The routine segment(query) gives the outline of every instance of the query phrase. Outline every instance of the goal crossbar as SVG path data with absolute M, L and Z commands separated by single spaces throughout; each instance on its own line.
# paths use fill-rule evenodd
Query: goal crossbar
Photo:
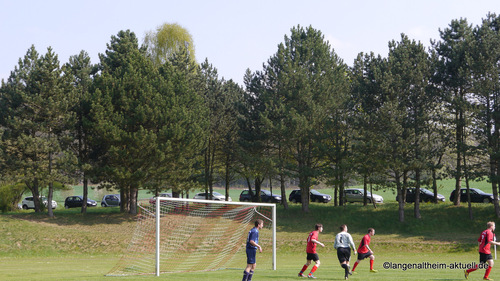
M 162 197 L 157 197 L 155 206 L 156 230 L 156 261 L 155 266 L 156 276 L 160 276 L 160 249 L 161 233 L 160 229 L 161 225 L 161 216 L 159 215 L 161 212 L 161 201 L 186 202 L 209 204 L 232 205 L 236 205 L 254 207 L 259 206 L 266 207 L 270 207 L 272 211 L 271 214 L 271 218 L 267 218 L 272 221 L 272 266 L 273 270 L 276 270 L 276 205 L 268 203 L 251 203 L 243 202 L 221 201 L 211 200 L 189 199 L 178 198 Z

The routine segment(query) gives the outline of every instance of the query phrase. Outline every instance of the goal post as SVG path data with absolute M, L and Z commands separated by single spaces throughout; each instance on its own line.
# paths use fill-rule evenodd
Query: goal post
M 272 215 L 271 219 L 272 225 L 272 266 L 273 270 L 276 270 L 276 205 L 267 203 L 250 203 L 240 202 L 224 201 L 208 200 L 186 199 L 179 198 L 157 197 L 155 206 L 156 210 L 156 262 L 155 266 L 156 270 L 156 276 L 160 276 L 160 246 L 161 230 L 160 232 L 161 224 L 161 216 L 159 215 L 161 212 L 162 201 L 181 202 L 188 202 L 206 204 L 217 204 L 245 206 L 249 206 L 253 207 L 258 206 L 270 207 L 272 211 L 271 213 Z M 253 224 L 253 219 L 249 222 Z
M 276 271 L 276 205 L 267 203 L 255 203 L 159 197 L 152 201 L 139 205 L 140 214 L 138 217 L 136 227 L 129 246 L 118 263 L 107 275 L 116 276 L 147 274 L 154 274 L 159 277 L 161 273 L 208 271 L 224 269 L 244 269 L 246 265 L 245 246 L 249 230 L 254 227 L 254 222 L 258 219 L 264 220 L 264 228 L 259 231 L 259 243 L 263 248 L 263 253 L 258 256 L 259 265 Z

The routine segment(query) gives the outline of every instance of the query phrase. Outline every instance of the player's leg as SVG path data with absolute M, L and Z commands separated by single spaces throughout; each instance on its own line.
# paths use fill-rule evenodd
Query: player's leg
M 358 258 L 353 266 L 352 271 L 354 273 L 357 266 L 357 265 L 362 261 Z
M 313 260 L 315 263 L 315 264 L 311 270 L 308 276 L 310 278 L 314 278 L 313 274 L 317 269 L 320 265 L 320 262 L 319 257 L 316 253 L 313 259 Z
M 304 274 L 303 274 L 307 269 L 310 264 L 311 264 L 312 260 L 307 259 L 306 265 L 305 263 L 303 267 L 301 270 L 298 275 L 300 277 L 304 277 Z
M 485 274 L 483 280 L 490 280 L 492 279 L 489 279 L 489 275 L 494 265 L 494 263 L 493 259 L 488 259 L 487 262 L 488 266 L 485 272 Z
M 375 256 L 373 254 L 369 256 L 370 260 L 370 272 L 375 273 L 379 272 L 373 268 Z
M 247 281 L 251 281 L 254 273 L 254 271 L 256 267 L 256 263 L 252 264 L 252 266 L 249 272 Z
M 247 264 L 247 265 L 243 273 L 243 277 L 242 281 L 248 281 L 249 272 L 250 272 L 252 266 L 251 264 Z
M 251 275 L 253 275 L 253 269 L 255 268 L 256 260 L 256 253 L 257 249 L 246 248 L 247 260 L 247 265 L 243 273 L 243 277 L 242 281 L 247 281 L 251 280 Z

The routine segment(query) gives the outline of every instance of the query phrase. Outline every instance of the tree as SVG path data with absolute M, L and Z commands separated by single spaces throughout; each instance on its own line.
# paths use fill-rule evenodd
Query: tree
M 266 126 L 271 126 L 276 131 L 275 136 L 286 138 L 279 142 L 285 146 L 285 152 L 292 160 L 287 168 L 293 176 L 298 178 L 302 196 L 302 210 L 307 212 L 309 203 L 309 193 L 311 185 L 324 175 L 323 170 L 326 164 L 325 155 L 333 147 L 330 141 L 335 129 L 333 120 L 339 117 L 337 111 L 343 104 L 347 90 L 346 78 L 347 68 L 334 52 L 320 31 L 316 30 L 311 27 L 305 28 L 298 26 L 291 29 L 291 37 L 285 36 L 285 42 L 279 44 L 277 53 L 270 58 L 264 68 L 264 72 L 261 76 L 262 93 L 260 93 L 263 105 L 263 112 L 269 111 L 276 107 L 283 107 L 285 116 L 274 119 L 271 114 L 262 114 L 271 118 L 265 121 Z M 283 121 L 286 126 L 279 126 Z
M 70 131 L 74 140 L 71 146 L 78 159 L 78 164 L 83 184 L 83 202 L 87 202 L 88 194 L 89 173 L 91 173 L 92 167 L 91 159 L 92 155 L 92 148 L 90 144 L 90 140 L 92 136 L 92 127 L 90 114 L 91 98 L 91 87 L 93 87 L 93 81 L 92 77 L 95 73 L 94 67 L 91 63 L 90 58 L 84 50 L 77 55 L 69 57 L 69 61 L 65 66 L 65 73 L 72 82 L 74 97 L 75 101 L 71 109 L 76 118 L 73 127 Z M 82 213 L 86 213 L 87 205 L 83 204 L 81 210 Z
M 73 116 L 68 109 L 73 102 L 70 93 L 69 81 L 63 77 L 57 56 L 50 47 L 44 56 L 41 58 L 33 45 L 23 59 L 19 61 L 19 67 L 12 72 L 7 82 L 2 85 L 2 107 L 6 109 L 7 113 L 2 119 L 5 132 L 9 170 L 30 189 L 34 198 L 35 211 L 40 212 L 42 207 L 39 198 L 41 189 L 48 186 L 48 202 L 51 202 L 55 183 L 72 183 L 71 177 L 74 164 L 74 155 L 66 148 L 71 140 L 68 136 L 67 131 Z M 48 208 L 48 216 L 53 217 L 52 208 Z
M 476 126 L 474 131 L 479 143 L 479 150 L 482 155 L 488 155 L 488 170 L 479 172 L 481 176 L 487 176 L 491 182 L 494 199 L 495 213 L 497 217 L 500 217 L 500 208 L 498 202 L 498 188 L 500 172 L 500 84 L 499 75 L 500 71 L 499 67 L 500 59 L 500 18 L 493 14 L 488 14 L 480 26 L 474 29 L 474 46 L 472 55 L 474 60 L 473 70 L 475 98 L 478 110 L 474 117 Z
M 199 113 L 203 116 L 202 100 L 194 90 L 187 74 L 190 70 L 185 63 L 188 58 L 186 53 L 173 58 L 173 63 L 166 63 L 158 68 L 146 57 L 144 48 L 139 48 L 135 34 L 129 31 L 120 31 L 117 36 L 113 36 L 106 53 L 100 56 L 101 74 L 96 77 L 96 90 L 91 112 L 94 119 L 95 138 L 92 143 L 100 149 L 99 165 L 102 178 L 121 189 L 122 210 L 133 214 L 137 214 L 137 195 L 139 188 L 148 187 L 156 188 L 168 182 L 175 192 L 179 191 L 180 186 L 187 183 L 192 172 L 192 166 L 197 152 L 201 148 L 199 140 L 203 139 L 204 119 L 197 119 Z
M 400 107 L 407 112 L 406 118 L 401 119 L 403 128 L 404 128 L 402 139 L 409 142 L 410 152 L 407 168 L 413 170 L 416 190 L 415 194 L 414 217 L 421 218 L 419 209 L 421 176 L 424 169 L 428 166 L 431 156 L 428 152 L 432 149 L 428 145 L 425 128 L 431 124 L 431 117 L 434 112 L 433 109 L 438 102 L 430 88 L 430 80 L 432 71 L 430 59 L 422 44 L 414 41 L 410 41 L 406 35 L 402 34 L 400 42 L 390 41 L 389 46 L 388 69 L 387 81 L 390 82 L 386 86 L 390 96 L 395 96 L 395 99 L 400 102 Z
M 378 114 L 378 111 L 382 105 L 384 96 L 381 81 L 378 79 L 383 76 L 380 74 L 384 69 L 384 62 L 380 55 L 376 57 L 373 53 L 367 54 L 360 53 L 356 59 L 351 70 L 351 81 L 352 97 L 348 106 L 348 110 L 351 114 L 348 122 L 351 123 L 354 129 L 352 144 L 352 160 L 354 168 L 363 180 L 363 185 L 365 193 L 364 205 L 368 204 L 366 197 L 368 186 L 376 182 L 377 175 L 383 174 L 385 171 L 384 157 L 380 157 L 380 149 L 379 132 L 375 126 Z
M 195 59 L 195 49 L 191 34 L 183 27 L 176 23 L 171 24 L 165 23 L 165 24 L 158 26 L 155 31 L 150 31 L 145 34 L 144 45 L 146 46 L 148 55 L 153 61 L 156 66 L 163 64 L 171 58 L 173 54 L 187 47 L 189 56 L 194 63 Z
M 454 174 L 456 184 L 455 191 L 457 195 L 461 187 L 461 181 L 464 175 L 464 165 L 463 161 L 467 151 L 466 141 L 467 117 L 470 106 L 470 101 L 467 96 L 470 92 L 472 85 L 471 65 L 472 35 L 472 29 L 465 19 L 461 19 L 452 21 L 448 28 L 440 31 L 441 41 L 433 41 L 432 44 L 438 57 L 438 63 L 433 80 L 442 94 L 442 100 L 449 116 L 448 123 L 455 128 L 455 138 L 452 144 L 454 149 L 456 164 Z M 459 205 L 460 201 L 456 195 L 454 204 Z

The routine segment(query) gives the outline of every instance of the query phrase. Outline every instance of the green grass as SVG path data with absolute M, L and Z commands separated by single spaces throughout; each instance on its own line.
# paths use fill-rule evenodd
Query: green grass
M 368 227 L 374 227 L 378 233 L 371 239 L 376 258 L 376 267 L 381 271 L 377 274 L 367 273 L 368 261 L 364 261 L 359 267 L 359 273 L 350 280 L 362 280 L 368 277 L 372 280 L 423 280 L 434 279 L 459 280 L 463 278 L 462 270 L 451 269 L 441 270 L 399 270 L 382 268 L 383 262 L 404 263 L 440 262 L 447 263 L 459 262 L 466 263 L 477 261 L 476 240 L 488 220 L 494 220 L 492 204 L 473 204 L 473 210 L 477 220 L 469 221 L 466 206 L 454 207 L 450 203 L 438 204 L 422 204 L 422 219 L 418 220 L 412 217 L 413 205 L 407 204 L 405 223 L 398 223 L 397 203 L 382 204 L 375 209 L 371 206 L 364 207 L 360 204 L 350 204 L 344 207 L 334 207 L 330 204 L 311 203 L 310 213 L 303 213 L 299 204 L 293 204 L 287 211 L 281 206 L 277 207 L 278 244 L 278 271 L 273 271 L 262 265 L 257 270 L 255 280 L 297 280 L 296 274 L 305 261 L 305 238 L 316 222 L 323 223 L 325 228 L 319 239 L 328 246 L 324 248 L 318 248 L 322 264 L 316 275 L 323 280 L 341 280 L 342 272 L 332 245 L 339 224 L 346 223 L 357 245 Z M 151 276 L 105 277 L 125 251 L 135 226 L 135 217 L 119 213 L 117 208 L 98 208 L 90 208 L 88 214 L 80 214 L 78 209 L 55 209 L 56 218 L 49 218 L 44 214 L 36 214 L 32 211 L 22 211 L 0 215 L 0 280 L 132 280 L 157 279 Z M 161 279 L 178 280 L 237 280 L 241 278 L 242 268 L 211 272 L 172 274 L 162 274 Z M 474 274 L 478 279 L 482 276 L 483 270 Z M 491 276 L 500 278 L 495 268 Z
M 241 280 L 242 274 L 242 269 L 234 269 L 206 272 L 162 274 L 159 278 L 151 275 L 145 276 L 110 277 L 104 276 L 117 260 L 117 256 L 98 255 L 75 256 L 55 256 L 43 258 L 35 257 L 9 258 L 1 258 L 0 274 L 3 280 L 166 280 Z M 463 280 L 463 269 L 413 269 L 405 271 L 401 269 L 383 269 L 383 263 L 404 264 L 421 264 L 425 263 L 434 264 L 439 263 L 449 265 L 456 263 L 468 264 L 477 260 L 477 254 L 473 253 L 449 254 L 431 253 L 415 255 L 402 252 L 388 251 L 377 251 L 375 237 L 372 243 L 376 254 L 375 267 L 380 272 L 375 274 L 368 272 L 369 266 L 368 261 L 363 261 L 356 270 L 358 274 L 352 276 L 349 280 Z M 305 255 L 301 253 L 289 253 L 278 256 L 276 271 L 260 267 L 257 260 L 257 268 L 255 273 L 254 280 L 298 280 L 297 274 L 305 261 Z M 314 275 L 320 280 L 343 280 L 343 270 L 339 265 L 335 255 L 326 253 L 319 249 L 321 265 Z M 481 280 L 485 270 L 479 270 L 471 274 L 470 280 Z M 500 271 L 495 267 L 489 277 L 500 279 Z
M 374 227 L 378 233 L 371 239 L 376 258 L 375 267 L 381 271 L 377 274 L 367 273 L 368 261 L 363 261 L 358 268 L 359 273 L 349 280 L 463 280 L 463 270 L 449 268 L 444 270 L 420 269 L 407 270 L 382 268 L 384 262 L 401 263 L 443 263 L 448 264 L 459 262 L 465 264 L 478 261 L 476 238 L 485 227 L 487 221 L 496 221 L 492 204 L 473 204 L 474 221 L 468 220 L 468 210 L 465 204 L 455 208 L 450 202 L 437 204 L 421 203 L 421 219 L 413 218 L 413 204 L 406 204 L 404 224 L 398 222 L 397 202 L 389 200 L 391 191 L 376 191 L 386 198 L 386 202 L 375 209 L 370 205 L 365 207 L 358 203 L 336 208 L 331 204 L 310 203 L 310 212 L 303 213 L 299 204 L 291 204 L 287 211 L 281 206 L 277 206 L 278 248 L 277 272 L 259 263 L 254 280 L 297 280 L 297 273 L 305 261 L 305 238 L 316 222 L 324 224 L 325 228 L 319 239 L 328 246 L 318 249 L 322 264 L 315 275 L 322 280 L 341 280 L 343 275 L 332 246 L 339 225 L 346 223 L 357 245 L 368 227 Z M 67 210 L 62 209 L 61 198 L 81 192 L 81 186 L 74 190 L 55 194 L 60 207 L 55 210 L 55 218 L 48 218 L 46 214 L 36 214 L 32 210 L 13 212 L 0 215 L 0 280 L 142 280 L 146 279 L 189 280 L 241 280 L 242 268 L 208 272 L 164 274 L 159 278 L 151 276 L 105 277 L 126 250 L 135 226 L 135 217 L 119 213 L 119 208 L 89 208 L 87 214 L 81 214 L 79 208 Z M 453 187 L 453 180 L 441 187 L 440 193 L 448 197 Z M 471 280 L 481 280 L 484 269 L 471 274 Z M 229 194 L 236 202 L 241 189 L 233 189 Z M 495 267 L 490 277 L 500 279 L 500 269 Z M 139 198 L 148 198 L 152 195 L 141 191 Z M 259 257 L 262 262 L 270 252 L 266 252 Z M 333 189 L 321 189 L 326 193 L 333 193 Z M 93 190 L 90 197 L 97 200 L 93 192 L 102 192 Z M 486 187 L 478 187 L 488 192 Z

